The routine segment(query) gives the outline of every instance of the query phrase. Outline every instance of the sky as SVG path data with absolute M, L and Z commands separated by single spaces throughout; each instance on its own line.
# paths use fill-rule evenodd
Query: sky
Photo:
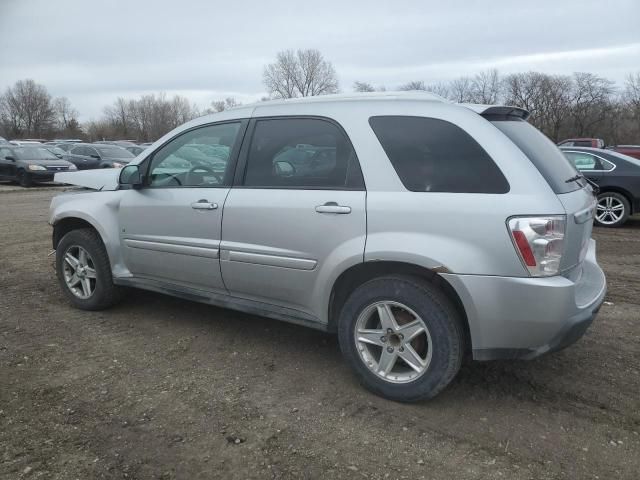
M 612 79 L 621 87 L 628 73 L 640 71 L 640 0 L 529 0 L 366 1 L 354 0 L 293 1 L 243 0 L 238 1 L 154 0 L 0 0 L 0 93 L 19 79 L 31 78 L 47 87 L 52 96 L 66 96 L 80 113 L 80 121 L 100 118 L 104 107 L 119 97 L 132 98 L 148 93 L 182 94 L 204 109 L 211 101 L 233 96 L 244 103 L 254 101 L 266 94 L 262 81 L 263 68 L 282 50 L 316 48 L 335 66 L 342 92 L 350 92 L 356 79 L 392 89 L 408 81 L 423 80 L 426 84 L 444 81 L 496 67 L 501 74 L 533 70 L 557 74 L 587 71 Z

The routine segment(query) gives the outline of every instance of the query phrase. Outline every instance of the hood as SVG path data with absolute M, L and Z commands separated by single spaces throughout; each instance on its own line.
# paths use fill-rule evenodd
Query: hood
M 118 189 L 120 169 L 104 168 L 106 169 L 98 169 L 60 173 L 56 173 L 54 177 L 54 181 L 61 183 L 79 186 L 91 189 L 105 191 L 112 191 Z

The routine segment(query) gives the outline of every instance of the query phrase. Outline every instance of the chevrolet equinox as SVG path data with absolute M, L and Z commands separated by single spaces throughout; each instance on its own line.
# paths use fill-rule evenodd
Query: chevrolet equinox
M 581 337 L 595 317 L 606 292 L 605 276 L 597 263 L 591 233 L 596 202 L 593 189 L 553 143 L 526 121 L 528 112 L 517 107 L 455 104 L 426 93 L 383 93 L 328 96 L 258 103 L 198 118 L 165 135 L 123 169 L 55 174 L 57 181 L 83 187 L 55 196 L 50 211 L 57 276 L 65 296 L 78 308 L 95 311 L 115 304 L 126 287 L 140 288 L 335 332 L 346 360 L 364 386 L 382 396 L 401 402 L 432 398 L 454 378 L 466 354 L 476 360 L 528 359 L 566 347 Z

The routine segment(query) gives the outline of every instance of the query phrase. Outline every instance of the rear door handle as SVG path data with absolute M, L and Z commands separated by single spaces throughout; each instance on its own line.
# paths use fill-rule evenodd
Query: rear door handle
M 344 214 L 351 214 L 351 207 L 338 205 L 336 202 L 328 202 L 323 205 L 316 206 L 314 210 L 318 213 Z
M 197 202 L 191 203 L 191 207 L 194 209 L 201 210 L 214 210 L 218 208 L 218 204 L 216 203 L 210 202 L 206 200 L 200 200 Z

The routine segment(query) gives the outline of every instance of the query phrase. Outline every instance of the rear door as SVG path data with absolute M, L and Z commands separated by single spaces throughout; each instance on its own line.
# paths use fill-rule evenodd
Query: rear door
M 365 188 L 357 158 L 346 134 L 338 125 L 326 119 L 303 117 L 292 118 L 279 117 L 253 120 L 239 166 L 238 184 L 232 188 L 225 204 L 222 229 L 221 266 L 224 282 L 230 293 L 235 296 L 298 310 L 316 317 L 322 317 L 318 291 L 329 274 L 349 259 L 363 260 L 366 232 Z
M 603 169 L 602 163 L 600 158 L 590 153 L 586 152 L 566 150 L 563 151 L 566 157 L 573 163 L 577 170 L 590 180 L 596 182 L 597 184 L 602 177 Z

